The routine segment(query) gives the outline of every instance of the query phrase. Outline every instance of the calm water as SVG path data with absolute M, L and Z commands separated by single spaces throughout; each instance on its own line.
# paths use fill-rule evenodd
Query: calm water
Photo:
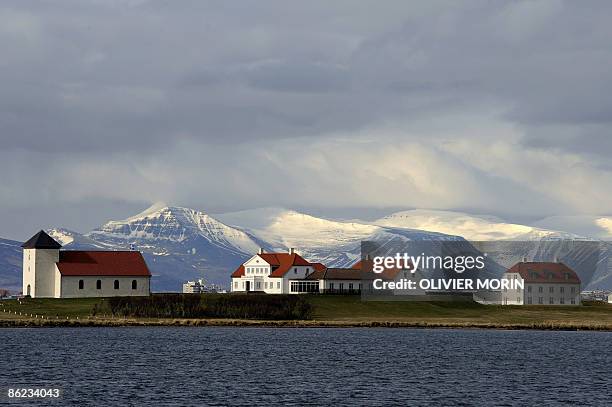
M 114 328 L 0 329 L 0 387 L 5 394 L 8 386 L 50 387 L 59 385 L 63 390 L 63 397 L 53 405 L 117 404 L 192 405 L 279 405 L 505 405 L 612 405 L 612 333 L 500 331 L 467 330 L 198 328 Z M 3 394 L 0 402 L 7 402 Z

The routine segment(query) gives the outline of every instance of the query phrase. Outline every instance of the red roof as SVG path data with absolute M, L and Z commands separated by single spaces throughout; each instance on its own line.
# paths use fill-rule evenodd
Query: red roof
M 326 270 L 327 267 L 324 264 L 320 263 L 311 263 L 315 271 L 322 271 Z
M 385 268 L 382 273 L 373 273 L 373 260 L 369 259 L 364 260 L 360 260 L 353 265 L 350 269 L 357 270 L 361 270 L 366 276 L 370 274 L 374 276 L 379 276 L 377 278 L 382 278 L 390 280 L 393 280 L 402 270 L 395 267 L 391 268 Z M 409 264 L 412 266 L 412 263 Z M 372 276 L 367 277 L 371 278 Z
M 231 275 L 232 279 L 233 278 L 241 277 L 245 275 L 245 270 L 244 265 L 240 265 Z
M 56 263 L 61 274 L 67 276 L 141 276 L 150 277 L 151 274 L 141 253 L 136 251 L 60 251 L 59 262 Z
M 511 267 L 506 273 L 518 273 L 528 283 L 559 283 L 580 284 L 580 279 L 575 272 L 563 263 L 545 262 L 520 262 Z
M 311 263 L 309 262 L 299 255 L 295 253 L 261 253 L 256 255 L 258 256 L 271 265 L 272 271 L 269 277 L 283 277 L 293 266 L 309 266 L 313 268 L 313 270 L 324 270 L 325 266 L 320 263 Z M 237 278 L 245 275 L 245 270 L 244 265 L 240 265 L 231 275 L 232 278 Z

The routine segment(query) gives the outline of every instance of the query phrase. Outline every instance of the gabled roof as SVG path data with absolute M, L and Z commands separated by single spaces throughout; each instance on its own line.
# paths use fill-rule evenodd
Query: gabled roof
M 580 279 L 574 271 L 563 263 L 547 262 L 520 262 L 511 267 L 506 273 L 517 273 L 528 283 L 557 283 L 580 284 Z
M 59 243 L 49 236 L 45 231 L 41 230 L 24 243 L 22 244 L 21 248 L 32 249 L 58 249 L 62 247 Z
M 123 276 L 146 277 L 152 276 L 141 253 L 136 251 L 70 251 L 60 251 L 59 261 L 56 264 L 62 276 Z
M 316 271 L 317 269 L 322 270 L 326 267 L 320 263 L 311 263 L 309 262 L 299 255 L 295 253 L 261 253 L 256 255 L 271 265 L 272 271 L 269 277 L 283 277 L 293 266 L 310 266 Z M 245 275 L 245 270 L 244 265 L 240 265 L 231 275 L 232 278 L 237 278 Z

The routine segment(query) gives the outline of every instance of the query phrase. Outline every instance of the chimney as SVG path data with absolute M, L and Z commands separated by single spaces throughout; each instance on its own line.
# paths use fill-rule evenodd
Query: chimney
M 522 260 L 523 263 L 526 263 L 527 262 L 527 258 L 525 255 Z
M 553 261 L 555 263 L 559 263 L 559 259 L 557 255 L 555 255 Z
M 365 260 L 370 260 L 371 258 L 369 253 L 365 255 Z
M 258 254 L 263 254 L 264 252 L 264 248 L 261 247 L 259 250 Z
M 289 250 L 289 254 L 295 254 L 295 248 L 290 248 Z

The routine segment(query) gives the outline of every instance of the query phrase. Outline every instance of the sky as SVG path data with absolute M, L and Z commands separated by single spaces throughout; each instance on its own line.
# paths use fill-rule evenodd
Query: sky
M 612 31 L 610 2 L 518 1 L 305 1 L 61 1 L 7 0 L 0 4 L 0 237 L 23 239 L 44 227 L 63 226 L 83 233 L 110 219 L 128 218 L 157 200 L 215 213 L 269 206 L 292 208 L 328 217 L 372 216 L 393 210 L 416 208 L 453 210 L 498 216 L 510 221 L 525 222 L 556 215 L 612 215 Z

